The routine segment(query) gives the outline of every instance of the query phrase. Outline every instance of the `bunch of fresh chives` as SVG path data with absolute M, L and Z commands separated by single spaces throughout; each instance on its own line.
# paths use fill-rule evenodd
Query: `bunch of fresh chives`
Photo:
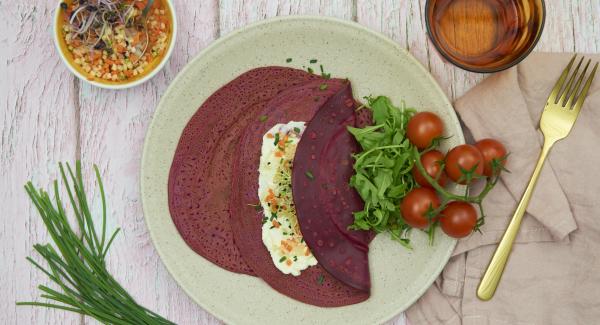
M 42 285 L 38 287 L 42 292 L 41 297 L 52 301 L 48 303 L 36 302 L 18 302 L 17 305 L 28 305 L 55 308 L 87 315 L 107 324 L 174 324 L 157 314 L 139 305 L 111 275 L 106 269 L 105 258 L 109 248 L 120 229 L 117 229 L 106 241 L 106 204 L 104 190 L 97 166 L 94 168 L 101 195 L 102 209 L 102 229 L 98 236 L 90 211 L 84 188 L 80 161 L 77 161 L 74 172 L 67 162 L 66 169 L 59 163 L 60 173 L 78 226 L 79 234 L 71 227 L 59 194 L 59 183 L 54 180 L 54 202 L 47 192 L 42 189 L 37 190 L 30 181 L 25 185 L 25 189 L 39 213 L 55 245 L 45 244 L 35 244 L 34 248 L 46 262 L 47 267 L 42 266 L 30 257 L 26 259 L 47 275 L 59 287 L 55 289 Z

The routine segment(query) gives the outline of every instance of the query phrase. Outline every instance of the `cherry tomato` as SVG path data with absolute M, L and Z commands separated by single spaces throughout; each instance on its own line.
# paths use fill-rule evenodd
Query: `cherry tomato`
M 444 156 L 441 152 L 436 150 L 432 150 L 425 153 L 421 155 L 420 159 L 421 163 L 428 174 L 434 179 L 440 172 L 441 166 L 444 160 Z M 416 165 L 412 170 L 413 177 L 418 184 L 423 187 L 431 187 L 431 185 L 419 171 Z M 441 186 L 445 186 L 447 179 L 446 173 L 442 169 L 438 182 Z
M 484 161 L 481 153 L 474 145 L 463 144 L 465 145 L 460 145 L 454 148 L 447 153 L 445 161 L 445 170 L 450 179 L 461 184 L 466 184 L 467 182 L 463 175 L 462 170 L 466 171 L 470 171 L 474 169 L 474 177 L 482 175 L 484 170 Z
M 459 201 L 455 201 L 448 204 L 441 213 L 438 219 L 440 223 L 442 230 L 448 235 L 455 238 L 462 238 L 468 236 L 473 230 L 477 222 L 477 213 L 474 207 L 468 203 Z
M 475 145 L 482 155 L 484 160 L 484 169 L 483 174 L 486 176 L 492 176 L 493 173 L 492 162 L 495 159 L 501 162 L 502 166 L 504 166 L 506 162 L 506 157 L 507 151 L 503 144 L 496 140 L 487 138 L 489 139 L 483 139 L 477 142 Z
M 426 214 L 429 209 L 434 209 L 440 206 L 440 201 L 435 191 L 430 188 L 422 187 L 420 188 L 416 188 L 410 191 L 403 199 L 400 206 L 401 213 L 406 223 L 415 228 L 425 229 L 430 224 Z
M 419 149 L 424 149 L 430 146 L 433 140 L 442 136 L 444 128 L 442 120 L 435 114 L 430 112 L 421 112 L 414 115 L 409 121 L 407 127 L 407 136 L 411 143 L 415 145 Z

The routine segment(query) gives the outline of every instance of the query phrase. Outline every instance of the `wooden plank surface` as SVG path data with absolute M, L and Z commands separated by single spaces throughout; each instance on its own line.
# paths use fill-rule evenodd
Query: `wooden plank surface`
M 215 0 L 207 1 L 175 0 L 179 25 L 177 44 L 172 58 L 164 70 L 151 81 L 139 87 L 124 91 L 100 90 L 75 80 L 61 63 L 54 49 L 50 35 L 54 1 L 36 1 L 16 3 L 0 2 L 0 56 L 2 60 L 0 85 L 2 138 L 0 144 L 0 201 L 6 209 L 0 224 L 0 322 L 4 324 L 72 324 L 95 323 L 76 315 L 49 310 L 14 306 L 16 300 L 38 299 L 35 285 L 48 281 L 24 261 L 25 256 L 32 255 L 32 244 L 47 241 L 41 221 L 30 205 L 22 187 L 25 181 L 33 179 L 37 185 L 47 187 L 56 176 L 56 162 L 80 159 L 86 164 L 97 163 L 103 173 L 109 202 L 110 227 L 122 226 L 123 231 L 116 241 L 109 257 L 109 268 L 139 302 L 181 324 L 219 324 L 218 320 L 193 303 L 168 274 L 152 246 L 143 218 L 139 193 L 139 174 L 141 150 L 146 129 L 159 99 L 170 82 L 187 62 L 215 39 L 249 23 L 279 15 L 326 15 L 356 21 L 388 36 L 409 50 L 434 76 L 450 99 L 455 100 L 485 76 L 462 71 L 445 62 L 427 39 L 423 14 L 426 0 Z M 548 12 L 545 31 L 536 50 L 559 52 L 600 52 L 600 0 L 553 0 L 546 2 Z M 404 325 L 404 317 L 400 315 L 390 323 Z
M 25 260 L 25 256 L 34 256 L 31 245 L 48 241 L 43 224 L 22 188 L 27 179 L 45 185 L 57 177 L 55 162 L 76 158 L 77 118 L 76 100 L 73 85 L 73 76 L 65 69 L 55 52 L 53 43 L 48 32 L 53 4 L 42 2 L 35 4 L 24 2 L 10 5 L 3 1 L 0 10 L 3 23 L 0 40 L 2 62 L 0 83 L 1 99 L 0 127 L 2 133 L 0 155 L 0 201 L 4 207 L 0 224 L 0 324 L 37 324 L 58 323 L 75 324 L 81 322 L 81 316 L 47 309 L 14 306 L 16 300 L 30 300 L 38 295 L 36 284 L 47 282 L 45 276 L 35 269 Z

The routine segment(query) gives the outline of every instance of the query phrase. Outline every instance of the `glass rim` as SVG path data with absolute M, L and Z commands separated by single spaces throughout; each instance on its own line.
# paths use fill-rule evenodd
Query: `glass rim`
M 540 27 L 533 41 L 526 50 L 514 59 L 505 64 L 495 68 L 475 68 L 459 63 L 448 54 L 433 37 L 431 22 L 429 18 L 429 9 L 432 1 L 437 1 L 435 0 L 427 0 L 425 6 L 425 20 L 428 38 L 442 57 L 455 66 L 467 71 L 477 73 L 493 73 L 502 71 L 510 68 L 520 63 L 534 50 L 538 43 L 545 27 L 546 15 L 546 9 L 545 0 L 540 0 L 542 17 Z

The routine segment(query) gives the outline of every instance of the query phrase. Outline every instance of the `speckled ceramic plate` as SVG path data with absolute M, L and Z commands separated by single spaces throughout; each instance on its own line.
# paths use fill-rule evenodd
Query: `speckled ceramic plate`
M 370 265 L 372 281 L 372 295 L 366 302 L 339 308 L 320 308 L 298 302 L 276 292 L 259 278 L 232 273 L 218 267 L 193 252 L 181 238 L 170 217 L 167 196 L 168 175 L 173 155 L 181 133 L 188 121 L 205 99 L 220 87 L 240 74 L 255 67 L 274 65 L 302 68 L 312 58 L 317 58 L 334 77 L 347 77 L 351 80 L 356 98 L 371 94 L 385 94 L 397 103 L 404 99 L 409 106 L 435 111 L 443 118 L 448 133 L 454 136 L 445 143 L 451 147 L 464 141 L 459 123 L 451 105 L 435 81 L 413 57 L 391 40 L 354 23 L 321 17 L 291 17 L 273 19 L 248 26 L 217 41 L 190 62 L 172 83 L 161 99 L 146 137 L 142 165 L 142 199 L 147 224 L 158 252 L 167 268 L 183 289 L 202 307 L 229 324 L 274 324 L 284 322 L 288 324 L 372 324 L 384 322 L 401 312 L 416 300 L 429 287 L 445 265 L 455 245 L 455 241 L 441 234 L 437 236 L 434 246 L 428 246 L 426 235 L 416 230 L 412 234 L 414 250 L 410 251 L 389 239 L 387 235 L 379 235 L 370 246 Z M 292 62 L 286 64 L 286 58 L 293 58 Z

